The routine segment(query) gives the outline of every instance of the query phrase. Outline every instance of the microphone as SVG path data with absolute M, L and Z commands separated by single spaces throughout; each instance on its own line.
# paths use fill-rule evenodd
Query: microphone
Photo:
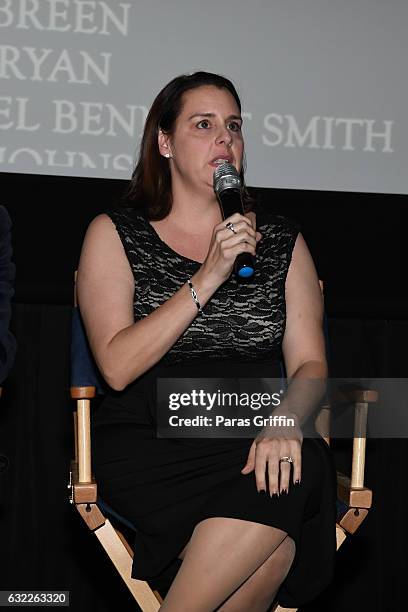
M 222 214 L 224 219 L 236 212 L 244 215 L 244 210 L 241 195 L 241 182 L 237 169 L 231 164 L 227 162 L 221 164 L 215 169 L 213 177 L 213 186 L 219 202 Z M 234 265 L 234 272 L 237 277 L 242 278 L 246 278 L 250 277 L 254 274 L 255 266 L 253 256 L 247 252 L 239 254 L 236 258 Z

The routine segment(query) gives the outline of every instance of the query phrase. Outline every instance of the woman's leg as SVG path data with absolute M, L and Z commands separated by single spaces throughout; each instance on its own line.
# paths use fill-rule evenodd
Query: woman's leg
M 186 550 L 183 563 L 161 607 L 161 612 L 211 612 L 223 604 L 227 610 L 227 600 L 233 593 L 236 601 L 245 595 L 252 599 L 256 584 L 265 582 L 265 569 L 256 577 L 251 577 L 271 556 L 287 536 L 286 531 L 253 522 L 222 517 L 216 517 L 203 520 L 196 527 Z M 253 578 L 245 590 L 244 595 L 238 594 L 238 590 L 249 577 Z M 285 569 L 289 562 L 287 550 L 286 544 L 281 554 L 285 559 Z M 269 578 L 273 583 L 272 598 L 280 583 L 275 586 L 279 579 L 278 575 L 276 580 Z M 231 598 L 230 606 L 236 605 Z M 273 564 L 270 559 L 269 567 Z M 277 566 L 277 560 L 273 565 Z M 230 607 L 231 612 L 234 608 Z
M 287 536 L 278 547 L 262 565 L 228 598 L 220 608 L 217 608 L 217 612 L 264 612 L 269 609 L 275 598 L 277 592 L 280 586 L 286 577 L 292 564 L 295 555 L 296 547 L 293 539 Z

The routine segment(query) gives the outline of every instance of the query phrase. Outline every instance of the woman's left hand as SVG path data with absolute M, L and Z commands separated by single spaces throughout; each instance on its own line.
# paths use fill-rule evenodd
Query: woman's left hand
M 290 479 L 291 463 L 279 460 L 283 457 L 291 457 L 293 461 L 293 483 L 300 482 L 301 478 L 301 448 L 303 440 L 303 434 L 297 422 L 296 415 L 286 414 L 285 417 L 295 417 L 295 426 L 277 427 L 264 427 L 255 439 L 251 446 L 246 465 L 241 471 L 245 476 L 255 470 L 256 484 L 258 492 L 267 490 L 266 477 L 266 472 L 268 473 L 269 489 L 270 497 L 274 494 L 278 495 L 284 491 L 288 492 Z

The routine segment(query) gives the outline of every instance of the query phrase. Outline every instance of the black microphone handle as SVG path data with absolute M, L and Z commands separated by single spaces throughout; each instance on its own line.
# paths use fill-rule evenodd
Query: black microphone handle
M 218 195 L 218 199 L 224 219 L 237 212 L 244 215 L 244 212 L 240 190 L 230 188 L 225 190 Z M 240 279 L 252 276 L 255 269 L 255 264 L 254 257 L 248 252 L 238 254 L 234 263 L 234 273 L 236 277 Z
M 235 260 L 234 265 L 234 275 L 241 279 L 252 276 L 254 273 L 255 267 L 254 258 L 251 254 L 247 252 L 243 252 L 238 255 Z
M 240 191 L 237 189 L 232 188 L 228 188 L 218 194 L 218 198 L 221 208 L 224 219 L 228 217 L 237 212 L 241 214 L 244 214 L 243 206 Z

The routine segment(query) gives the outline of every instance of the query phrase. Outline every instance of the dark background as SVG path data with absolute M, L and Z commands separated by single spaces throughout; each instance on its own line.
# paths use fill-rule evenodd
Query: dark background
M 255 189 L 251 192 L 273 209 L 298 220 L 313 256 L 319 275 L 325 282 L 326 309 L 329 315 L 395 318 L 406 319 L 408 300 L 404 270 L 408 197 L 404 195 L 371 194 L 336 192 L 266 189 Z M 95 215 L 116 204 L 126 185 L 126 181 L 13 174 L 0 174 L 2 187 L 0 200 L 8 209 L 13 221 L 13 238 L 17 271 L 15 302 L 27 303 L 70 304 L 72 295 L 72 271 L 77 267 L 79 254 L 86 227 Z
M 135 605 L 99 544 L 69 504 L 66 486 L 73 443 L 71 404 L 69 397 L 69 354 L 70 310 L 73 292 L 73 272 L 77 266 L 83 236 L 90 219 L 116 203 L 125 186 L 124 181 L 10 174 L 1 174 L 1 203 L 7 207 L 13 223 L 14 260 L 17 271 L 12 327 L 19 345 L 15 366 L 5 385 L 0 407 L 0 455 L 0 534 L 5 565 L 0 575 L 0 589 L 58 589 L 71 591 L 71 609 L 92 611 L 135 610 Z M 258 189 L 252 192 L 270 207 L 299 221 L 325 287 L 331 351 L 331 373 L 333 377 L 407 377 L 408 301 L 405 281 L 407 196 L 295 190 Z M 366 484 L 373 489 L 373 508 L 357 534 L 349 539 L 338 553 L 335 582 L 320 598 L 302 610 L 333 612 L 389 611 L 406 607 L 407 538 L 406 529 L 408 445 L 405 440 L 368 440 Z M 347 443 L 333 445 L 338 468 L 348 467 Z

